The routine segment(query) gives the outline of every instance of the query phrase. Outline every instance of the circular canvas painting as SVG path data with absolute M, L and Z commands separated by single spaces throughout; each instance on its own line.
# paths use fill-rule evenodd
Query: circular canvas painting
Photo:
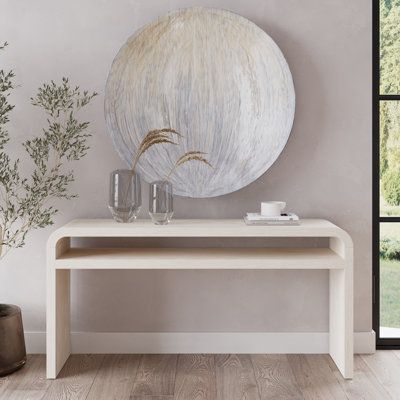
M 106 86 L 105 113 L 107 128 L 120 155 L 130 167 L 144 136 L 151 130 L 169 128 L 178 131 L 182 136 L 173 135 L 174 144 L 163 143 L 152 146 L 140 157 L 137 170 L 148 183 L 167 176 L 180 156 L 190 151 L 201 151 L 211 165 L 195 160 L 187 162 L 176 168 L 169 178 L 177 195 L 199 198 L 223 195 L 240 189 L 257 179 L 272 165 L 282 151 L 289 137 L 294 119 L 295 97 L 293 81 L 287 62 L 275 42 L 261 29 L 249 20 L 228 11 L 196 7 L 175 11 L 160 18 L 134 33 L 122 47 L 113 62 Z

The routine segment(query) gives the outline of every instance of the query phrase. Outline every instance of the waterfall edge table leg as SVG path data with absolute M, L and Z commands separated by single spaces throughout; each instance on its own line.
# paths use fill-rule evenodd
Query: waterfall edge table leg
M 46 326 L 46 375 L 48 379 L 55 379 L 67 360 L 71 352 L 70 335 L 70 269 L 55 269 L 53 260 L 69 246 L 69 238 L 63 238 L 57 243 L 53 253 L 48 255 L 47 276 L 47 303 Z
M 330 270 L 329 275 L 329 352 L 331 357 L 336 364 L 339 370 L 345 379 L 353 379 L 353 373 L 354 344 L 353 323 L 353 249 L 347 247 L 337 239 L 331 239 L 331 248 L 343 257 L 346 261 L 346 265 L 344 269 L 334 270 Z

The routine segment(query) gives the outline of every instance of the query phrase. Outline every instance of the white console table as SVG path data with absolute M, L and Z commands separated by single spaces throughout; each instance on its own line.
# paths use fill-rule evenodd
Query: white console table
M 55 379 L 70 355 L 70 270 L 77 269 L 268 269 L 329 269 L 329 353 L 340 371 L 345 378 L 352 378 L 353 372 L 353 245 L 350 236 L 343 230 L 326 220 L 314 219 L 302 220 L 299 226 L 246 226 L 242 220 L 174 220 L 168 225 L 164 226 L 153 225 L 148 219 L 128 224 L 122 224 L 109 220 L 96 219 L 92 220 L 74 220 L 57 230 L 50 236 L 47 246 L 47 378 Z M 329 247 L 323 248 L 310 247 L 292 248 L 185 248 L 71 248 L 71 238 L 92 237 L 154 237 L 158 238 L 175 237 L 244 237 L 329 238 Z

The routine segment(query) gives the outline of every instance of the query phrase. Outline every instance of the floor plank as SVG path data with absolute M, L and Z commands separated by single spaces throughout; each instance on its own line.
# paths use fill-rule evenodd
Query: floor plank
M 394 399 L 400 399 L 400 382 L 399 378 L 400 374 L 400 362 L 394 351 L 385 350 L 383 351 L 379 351 L 374 354 L 361 356 L 363 360 L 373 372 L 379 382 L 390 396 Z
M 45 393 L 51 385 L 53 381 L 46 380 L 45 376 L 46 362 L 44 355 L 32 355 L 28 357 L 26 365 L 19 371 L 9 376 L 8 384 L 4 391 L 0 390 L 0 399 L 15 400 L 38 400 L 42 399 Z
M 82 400 L 86 399 L 97 373 L 104 358 L 104 355 L 71 355 L 56 380 L 55 379 L 43 398 L 43 400 Z
M 217 398 L 219 400 L 245 399 L 246 400 L 260 400 L 260 397 L 250 356 L 242 354 L 236 355 L 231 355 L 216 355 L 215 358 L 216 378 Z
M 332 371 L 328 363 L 327 359 L 330 356 L 320 355 L 288 355 L 289 362 L 297 383 L 305 400 L 346 400 L 347 397 L 335 375 Z
M 171 395 L 163 396 L 158 396 L 138 395 L 140 396 L 135 396 L 131 397 L 131 400 L 173 400 L 175 396 Z
M 15 387 L 27 372 L 26 373 L 26 368 L 30 365 L 31 361 L 35 356 L 33 355 L 28 355 L 27 357 L 27 361 L 24 367 L 17 371 L 12 374 L 7 375 L 2 377 L 0 377 L 0 399 L 6 398 L 5 394 L 12 385 L 15 389 Z
M 264 400 L 272 399 L 281 400 L 303 399 L 308 400 L 362 400 L 400 400 L 400 351 L 379 351 L 375 354 L 355 357 L 354 380 L 344 380 L 334 363 L 328 355 L 193 355 L 143 355 L 90 355 L 72 355 L 56 380 L 45 380 L 45 356 L 41 355 L 28 356 L 28 361 L 24 368 L 6 377 L 0 378 L 0 400 L 63 400 L 67 399 L 110 400 Z
M 174 390 L 175 379 L 177 360 L 177 355 L 155 355 L 151 354 L 142 356 L 134 384 L 131 394 L 131 397 L 142 395 L 153 396 L 157 396 L 174 395 Z
M 140 359 L 140 355 L 106 355 L 105 356 L 92 385 L 87 400 L 109 400 L 113 399 L 124 400 L 129 400 L 132 390 L 139 365 Z
M 335 374 L 333 374 L 328 362 L 329 356 L 325 355 L 309 354 L 296 355 L 292 354 L 287 356 L 297 383 L 303 396 L 307 400 L 347 400 L 347 397 L 338 380 Z
M 337 378 L 349 400 L 390 400 L 391 398 L 385 390 L 383 386 L 381 385 L 372 371 L 363 360 L 361 356 L 356 355 L 354 359 L 354 376 L 352 380 L 347 380 L 343 379 L 334 362 L 330 359 L 329 363 L 332 371 L 337 377 Z
M 175 387 L 175 400 L 187 400 L 191 399 L 200 400 L 216 400 L 216 380 L 215 371 L 214 356 L 212 355 L 192 354 L 194 355 L 179 355 Z
M 271 399 L 276 400 L 295 400 L 304 399 L 291 369 L 288 359 L 286 355 L 252 355 L 251 357 L 254 367 L 256 380 L 259 388 L 260 395 L 262 400 L 267 400 Z

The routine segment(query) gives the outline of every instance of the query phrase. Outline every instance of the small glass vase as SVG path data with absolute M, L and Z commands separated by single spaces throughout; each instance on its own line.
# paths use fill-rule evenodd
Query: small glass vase
M 126 169 L 114 170 L 110 175 L 109 200 L 109 209 L 115 221 L 125 223 L 134 221 L 136 218 L 140 210 L 142 202 L 141 193 L 141 184 L 140 175 L 131 171 L 133 170 Z
M 173 214 L 173 188 L 171 182 L 163 180 L 165 181 L 155 181 L 150 184 L 149 201 L 149 213 L 152 220 L 155 224 L 159 225 L 163 225 L 167 224 L 171 221 Z

